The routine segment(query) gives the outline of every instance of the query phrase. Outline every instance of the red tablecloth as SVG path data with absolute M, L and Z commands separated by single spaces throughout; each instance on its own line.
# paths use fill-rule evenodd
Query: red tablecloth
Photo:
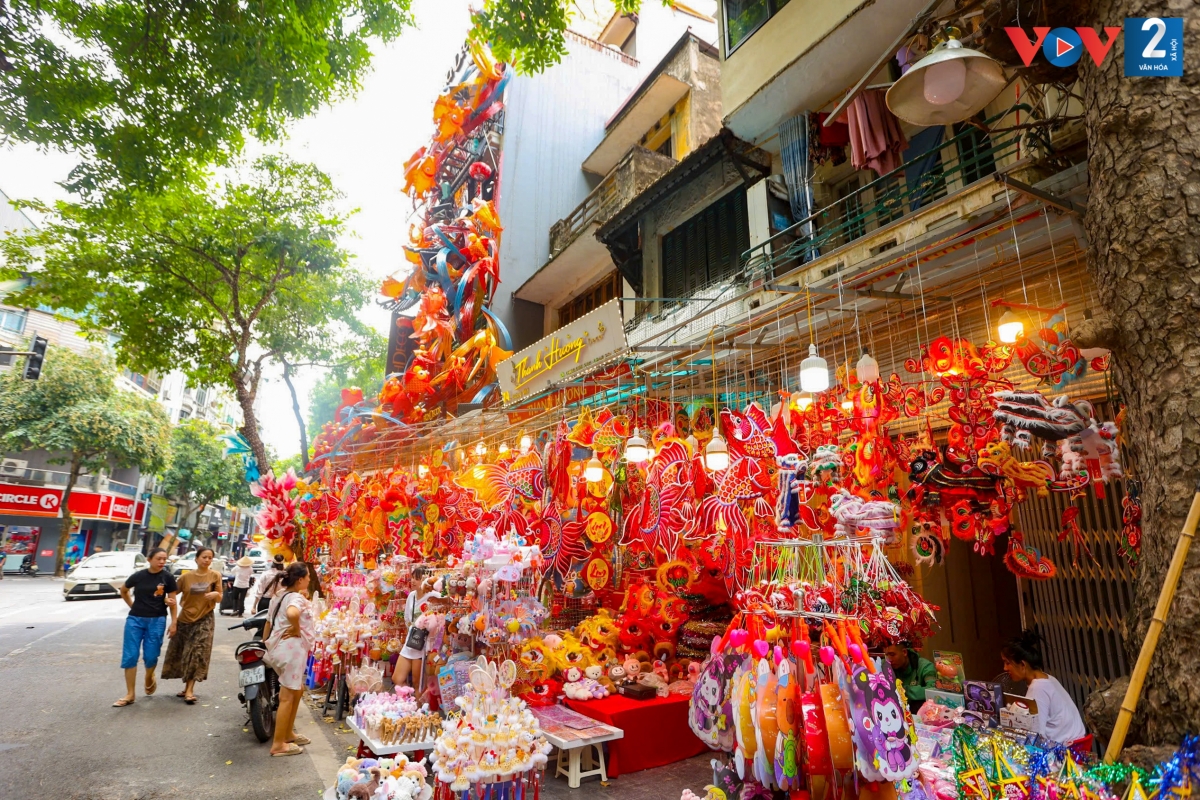
M 688 726 L 688 695 L 675 695 L 647 700 L 632 700 L 619 695 L 613 695 L 607 698 L 587 701 L 564 700 L 568 707 L 591 718 L 624 730 L 624 738 L 609 742 L 608 775 L 612 777 L 669 764 L 707 752 L 707 746 L 697 738 Z

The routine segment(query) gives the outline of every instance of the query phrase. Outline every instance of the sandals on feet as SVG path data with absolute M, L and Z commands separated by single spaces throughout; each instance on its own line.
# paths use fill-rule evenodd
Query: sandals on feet
M 145 693 L 148 697 L 154 695 L 157 689 L 157 682 L 156 680 L 152 682 L 148 682 L 145 686 Z
M 289 743 L 288 748 L 281 752 L 275 753 L 271 753 L 271 757 L 282 757 L 298 755 L 304 752 L 302 748 L 293 743 Z
M 186 695 L 184 698 L 186 704 L 193 705 L 197 702 L 198 698 L 196 696 L 192 696 L 188 697 Z
M 292 739 L 291 742 L 297 745 L 307 745 L 311 744 L 311 740 L 307 737 L 301 734 L 295 734 L 295 738 Z
M 126 698 L 122 698 L 112 704 L 112 707 L 120 708 L 128 706 L 134 704 L 135 701 Z

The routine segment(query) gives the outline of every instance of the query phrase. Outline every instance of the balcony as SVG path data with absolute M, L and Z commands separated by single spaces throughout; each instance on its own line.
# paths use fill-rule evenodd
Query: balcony
M 689 32 L 685 33 L 620 107 L 606 125 L 605 137 L 582 164 L 584 171 L 597 175 L 607 175 L 633 146 L 637 145 L 656 123 L 670 114 L 679 102 L 690 95 L 688 121 L 677 132 L 680 141 L 674 144 L 674 154 L 680 156 L 703 143 L 719 129 L 721 112 L 719 89 L 720 67 L 716 49 Z
M 608 250 L 593 236 L 598 228 L 675 165 L 675 160 L 640 147 L 634 147 L 568 216 L 555 223 L 550 230 L 550 255 L 548 261 L 513 294 L 516 298 L 553 307 L 569 299 L 579 290 L 594 283 L 613 268 Z

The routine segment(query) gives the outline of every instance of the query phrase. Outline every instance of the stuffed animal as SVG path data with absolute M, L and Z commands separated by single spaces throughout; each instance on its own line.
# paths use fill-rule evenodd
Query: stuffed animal
M 662 659 L 659 659 L 654 661 L 652 668 L 653 673 L 661 679 L 664 683 L 669 683 L 670 680 L 668 670 L 666 664 Z
M 568 633 L 562 637 L 558 645 L 553 650 L 555 661 L 560 671 L 564 671 L 572 667 L 582 670 L 591 663 L 587 653 L 578 640 L 573 634 Z
M 587 667 L 584 671 L 585 677 L 598 687 L 592 690 L 593 696 L 598 698 L 607 697 L 613 691 L 611 682 L 605 674 L 603 668 L 599 665 L 594 664 Z
M 579 668 L 575 667 L 570 667 L 563 672 L 564 679 L 563 692 L 567 698 L 577 700 L 586 700 L 591 698 L 591 693 L 583 683 L 583 674 Z
M 642 662 L 633 657 L 628 657 L 623 664 L 627 683 L 634 683 L 638 681 L 642 668 Z
M 543 638 L 531 638 L 522 645 L 519 657 L 520 664 L 523 668 L 531 681 L 546 680 L 558 672 L 558 668 L 553 649 Z

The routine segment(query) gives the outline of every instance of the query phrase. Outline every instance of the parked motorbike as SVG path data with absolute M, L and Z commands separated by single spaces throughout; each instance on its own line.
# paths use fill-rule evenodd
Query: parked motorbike
M 20 574 L 35 577 L 38 575 L 39 569 L 35 559 L 31 556 L 28 555 L 24 557 L 20 566 Z
M 239 683 L 240 691 L 238 697 L 248 714 L 250 724 L 257 739 L 265 743 L 273 737 L 276 712 L 278 708 L 279 692 L 278 677 L 265 662 L 266 644 L 262 637 L 267 621 L 267 611 L 262 611 L 228 628 L 232 630 L 240 628 L 253 631 L 253 639 L 239 645 L 235 651 L 235 656 L 240 664 Z

